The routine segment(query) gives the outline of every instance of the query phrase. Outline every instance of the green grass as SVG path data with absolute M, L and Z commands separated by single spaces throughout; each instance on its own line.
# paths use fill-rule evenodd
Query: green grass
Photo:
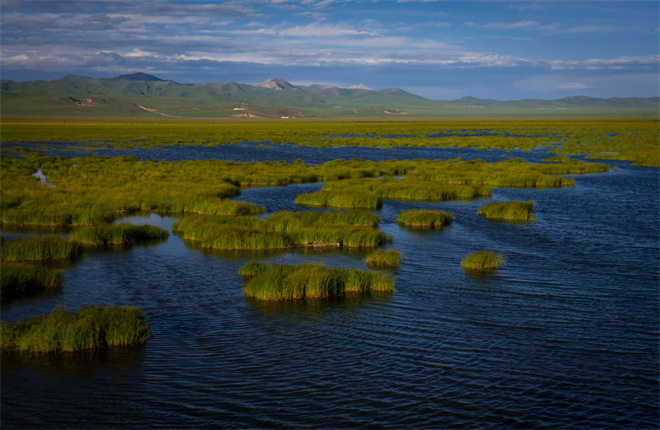
M 344 192 L 326 191 L 320 191 L 311 193 L 301 194 L 296 197 L 295 203 L 299 205 L 318 207 L 324 208 L 353 209 L 380 209 L 383 203 L 383 199 L 377 195 L 369 192 L 351 191 Z
M 398 268 L 400 265 L 400 254 L 396 251 L 392 249 L 385 251 L 378 249 L 371 253 L 365 258 L 364 262 L 368 267 L 377 268 Z
M 63 239 L 55 236 L 42 236 L 42 237 L 8 240 L 3 240 L 1 249 L 2 261 L 38 261 L 61 260 L 71 260 L 79 257 L 82 253 L 82 248 L 79 243 L 67 239 Z
M 0 265 L 0 300 L 7 300 L 20 298 L 36 294 L 48 290 L 53 291 L 62 287 L 63 283 L 63 271 L 49 268 L 36 264 L 30 263 L 2 262 Z
M 398 223 L 409 228 L 428 229 L 439 229 L 450 224 L 455 218 L 453 214 L 442 211 L 430 210 L 411 210 L 407 211 L 402 211 L 397 218 Z
M 244 293 L 247 297 L 267 301 L 283 301 L 309 299 L 325 299 L 349 293 L 369 294 L 375 292 L 394 292 L 394 281 L 382 273 L 363 271 L 357 269 L 335 268 L 328 268 L 321 264 L 309 263 L 295 266 L 281 265 L 274 265 L 265 270 L 261 270 L 246 282 Z
M 466 257 L 461 261 L 461 265 L 466 271 L 481 272 L 488 272 L 496 269 L 505 263 L 506 257 L 502 254 L 487 250 L 482 250 Z
M 505 202 L 491 202 L 483 206 L 478 210 L 478 214 L 492 220 L 496 220 L 512 222 L 526 222 L 533 221 L 537 218 L 531 213 L 535 203 L 532 201 L 509 201 Z
M 377 229 L 378 217 L 372 214 L 293 212 L 278 212 L 272 214 L 268 219 L 262 220 L 249 217 L 189 216 L 180 219 L 172 227 L 183 239 L 199 242 L 201 247 L 220 250 L 259 250 L 310 247 L 310 248 L 335 247 L 357 248 L 362 247 L 376 247 L 391 239 L 383 232 Z
M 57 308 L 48 315 L 11 323 L 1 322 L 0 345 L 3 351 L 15 351 L 34 354 L 72 352 L 131 345 L 143 343 L 151 334 L 143 312 L 138 309 L 130 307 L 113 307 L 92 306 L 83 308 L 78 312 L 71 312 L 63 308 Z
M 138 243 L 154 240 L 162 240 L 169 236 L 168 232 L 160 228 L 149 225 L 115 224 L 111 225 L 83 227 L 73 230 L 71 239 L 85 245 L 99 247 L 113 246 L 117 247 L 122 246 L 129 246 Z

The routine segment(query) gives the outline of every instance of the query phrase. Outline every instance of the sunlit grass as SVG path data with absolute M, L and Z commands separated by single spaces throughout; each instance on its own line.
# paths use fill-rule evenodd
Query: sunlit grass
M 461 265 L 466 271 L 481 272 L 487 272 L 492 271 L 505 264 L 506 258 L 503 254 L 487 250 L 482 250 L 466 257 L 461 261 Z
M 378 249 L 371 253 L 365 258 L 364 262 L 368 267 L 377 268 L 396 268 L 400 266 L 400 254 L 396 251 L 392 249 L 385 251 Z
M 137 308 L 127 307 L 112 307 L 90 306 L 81 309 L 77 312 L 71 312 L 63 308 L 57 308 L 48 315 L 11 323 L 1 322 L 0 345 L 3 351 L 14 351 L 38 354 L 82 351 L 110 347 L 124 346 L 143 343 L 151 334 L 143 312 Z
M 496 220 L 512 222 L 526 222 L 533 221 L 537 218 L 531 213 L 535 203 L 532 201 L 508 201 L 506 202 L 491 202 L 483 206 L 478 210 L 478 214 L 492 220 Z
M 71 237 L 74 240 L 85 245 L 98 247 L 113 246 L 127 246 L 142 242 L 153 240 L 161 240 L 168 237 L 169 233 L 161 228 L 149 225 L 114 224 L 101 226 L 83 227 L 73 230 Z
M 8 240 L 2 240 L 1 253 L 2 257 L 2 261 L 38 261 L 61 260 L 72 260 L 82 255 L 82 247 L 77 242 L 55 236 L 43 236 L 38 237 Z
M 455 218 L 453 214 L 442 211 L 430 210 L 409 210 L 407 211 L 402 211 L 397 218 L 397 222 L 402 225 L 410 228 L 427 229 L 439 229 L 450 224 Z

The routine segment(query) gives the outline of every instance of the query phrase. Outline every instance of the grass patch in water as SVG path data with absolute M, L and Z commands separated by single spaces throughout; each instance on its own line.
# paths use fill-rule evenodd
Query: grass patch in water
M 378 216 L 371 214 L 336 213 L 295 212 L 279 212 L 272 214 L 267 220 L 245 217 L 188 216 L 180 219 L 172 227 L 183 239 L 200 242 L 201 247 L 222 250 L 260 250 L 305 247 L 344 247 L 351 248 L 379 246 L 390 239 L 385 233 L 377 229 Z
M 115 246 L 129 246 L 138 243 L 153 240 L 161 240 L 168 237 L 169 233 L 161 228 L 149 225 L 115 224 L 111 225 L 84 227 L 76 229 L 72 232 L 72 239 L 85 245 L 98 247 Z
M 274 265 L 262 271 L 247 281 L 243 293 L 248 297 L 266 301 L 282 301 L 308 299 L 325 299 L 349 293 L 369 294 L 375 292 L 394 292 L 394 281 L 382 273 L 342 268 L 328 268 L 322 264 L 307 263 L 295 266 L 281 265 Z
M 453 214 L 442 211 L 430 210 L 410 210 L 408 211 L 402 211 L 397 218 L 397 222 L 404 226 L 411 228 L 424 229 L 440 229 L 450 224 L 455 218 Z
M 380 209 L 383 203 L 383 199 L 374 193 L 357 191 L 344 191 L 340 192 L 334 191 L 319 191 L 311 193 L 301 194 L 296 197 L 295 203 L 299 205 L 318 207 L 324 208 L 353 209 Z
M 36 264 L 31 263 L 3 262 L 0 265 L 0 300 L 7 300 L 19 298 L 36 294 L 48 290 L 56 290 L 62 287 L 63 281 L 63 271 L 49 268 Z
M 461 265 L 466 271 L 481 272 L 486 272 L 493 271 L 505 263 L 506 257 L 502 254 L 487 250 L 482 250 L 466 257 L 461 261 Z
M 82 253 L 82 248 L 78 242 L 53 236 L 42 236 L 42 237 L 8 240 L 2 240 L 2 244 L 1 251 L 2 261 L 38 261 L 61 260 L 71 260 L 79 257 Z
M 400 254 L 396 251 L 392 249 L 385 251 L 378 249 L 366 256 L 364 262 L 368 267 L 377 268 L 398 268 L 400 265 Z
M 531 213 L 535 203 L 532 201 L 508 201 L 506 202 L 491 202 L 478 209 L 478 214 L 492 220 L 496 220 L 512 222 L 526 222 L 533 221 L 537 218 Z
M 91 306 L 80 309 L 77 313 L 61 308 L 54 309 L 49 315 L 31 318 L 27 320 L 11 323 L 1 322 L 0 345 L 3 351 L 14 351 L 38 354 L 82 351 L 102 348 L 132 345 L 145 342 L 150 335 L 150 331 L 142 311 L 132 307 L 114 307 Z

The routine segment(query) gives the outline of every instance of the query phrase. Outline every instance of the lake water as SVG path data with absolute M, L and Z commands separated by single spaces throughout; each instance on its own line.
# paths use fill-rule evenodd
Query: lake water
M 379 213 L 382 230 L 395 236 L 390 246 L 403 255 L 394 294 L 307 303 L 259 303 L 245 299 L 237 269 L 251 259 L 276 263 L 323 262 L 330 266 L 365 268 L 363 260 L 368 251 L 302 250 L 252 254 L 209 252 L 187 244 L 174 234 L 162 242 L 121 251 L 101 250 L 90 252 L 68 270 L 60 293 L 2 303 L 2 321 L 13 321 L 48 312 L 58 305 L 74 309 L 91 304 L 138 306 L 144 310 L 155 336 L 139 347 L 33 359 L 2 355 L 2 428 L 116 428 L 139 427 L 198 428 L 313 427 L 454 428 L 458 427 L 575 428 L 657 428 L 659 424 L 659 169 L 635 168 L 624 162 L 610 162 L 621 169 L 602 174 L 578 176 L 574 187 L 545 190 L 494 189 L 492 199 L 437 203 L 386 201 Z M 301 159 L 313 163 L 339 158 L 394 159 L 465 157 L 498 160 L 506 152 L 402 148 L 389 150 L 344 148 L 318 149 L 285 147 L 263 148 L 245 147 L 235 158 L 249 160 Z M 537 221 L 526 224 L 493 223 L 477 215 L 477 208 L 491 200 L 534 200 Z M 296 194 L 318 190 L 321 183 L 245 190 L 236 198 L 265 206 L 269 210 L 310 210 L 293 205 Z M 416 231 L 400 228 L 394 219 L 402 209 L 438 209 L 455 213 L 455 222 L 441 231 Z M 490 275 L 470 276 L 459 267 L 462 257 L 486 247 L 508 255 L 507 265 Z M 175 148 L 138 155 L 142 158 L 187 159 L 194 148 Z M 195 149 L 194 157 L 233 159 L 225 151 L 239 151 L 240 146 Z M 170 228 L 175 219 L 152 214 L 120 220 Z M 547 154 L 514 152 L 508 154 L 536 161 Z

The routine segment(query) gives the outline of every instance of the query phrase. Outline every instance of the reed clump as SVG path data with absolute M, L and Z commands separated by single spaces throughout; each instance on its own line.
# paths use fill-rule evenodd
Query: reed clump
M 385 251 L 378 249 L 366 256 L 364 262 L 368 267 L 377 268 L 389 268 L 391 269 L 400 267 L 400 253 L 392 249 Z
M 82 255 L 82 248 L 80 244 L 74 241 L 54 236 L 43 236 L 31 238 L 7 240 L 3 240 L 1 251 L 2 261 L 38 261 L 61 260 L 72 260 Z
M 295 203 L 299 205 L 318 207 L 324 208 L 328 207 L 342 209 L 380 209 L 383 204 L 383 199 L 374 193 L 357 191 L 338 192 L 332 191 L 319 191 L 311 193 L 301 194 L 296 197 Z
M 247 217 L 188 216 L 180 219 L 172 227 L 184 240 L 198 241 L 203 248 L 223 250 L 256 250 L 279 249 L 302 247 L 376 247 L 391 239 L 384 233 L 377 229 L 378 217 L 372 214 L 335 213 L 289 212 L 284 211 L 275 213 L 265 220 Z
M 351 293 L 368 294 L 376 292 L 394 292 L 394 281 L 389 277 L 381 273 L 342 268 L 328 268 L 322 264 L 308 263 L 294 266 L 284 265 L 273 265 L 247 280 L 244 290 L 246 296 L 254 299 L 268 301 L 281 301 L 311 299 L 325 299 Z
M 397 218 L 397 222 L 402 225 L 410 228 L 425 229 L 440 229 L 450 224 L 456 218 L 453 214 L 442 211 L 430 210 L 410 210 L 408 211 L 402 211 Z
M 90 350 L 111 347 L 125 346 L 144 343 L 151 334 L 144 314 L 141 310 L 132 307 L 90 306 L 81 309 L 77 312 L 71 312 L 63 308 L 56 308 L 50 314 L 12 323 L 1 322 L 0 347 L 5 351 L 15 351 L 36 354 L 71 352 Z
M 494 252 L 489 250 L 482 250 L 466 257 L 461 261 L 461 265 L 466 271 L 481 272 L 485 272 L 492 271 L 505 264 L 506 258 L 503 254 Z
M 135 245 L 133 244 L 154 240 L 160 240 L 165 239 L 169 236 L 168 232 L 158 227 L 149 225 L 114 224 L 110 225 L 83 227 L 76 229 L 72 232 L 72 240 L 76 241 L 84 245 L 98 247 L 105 247 L 112 246 L 117 247 Z
M 54 291 L 62 287 L 63 283 L 63 270 L 52 269 L 38 264 L 13 262 L 2 262 L 0 265 L 0 300 L 9 300 L 28 296 L 49 290 Z
M 487 218 L 487 219 L 511 222 L 528 222 L 536 220 L 536 216 L 532 214 L 532 210 L 535 204 L 533 201 L 508 201 L 506 202 L 491 202 L 483 206 L 478 210 L 478 214 Z

